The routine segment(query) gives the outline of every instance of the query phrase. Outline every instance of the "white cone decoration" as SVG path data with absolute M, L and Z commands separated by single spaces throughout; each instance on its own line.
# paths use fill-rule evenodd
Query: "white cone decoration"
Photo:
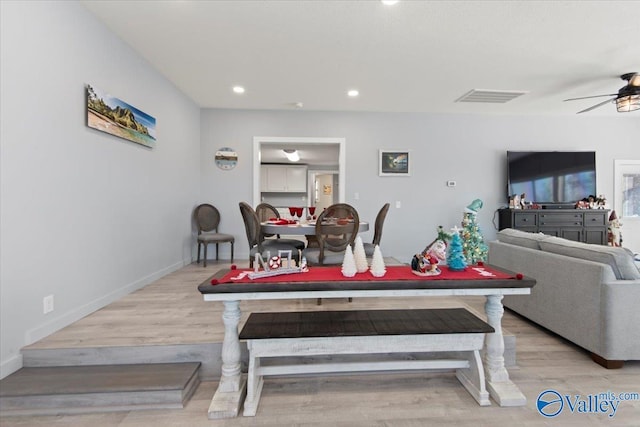
M 356 268 L 358 273 L 365 273 L 368 269 L 368 264 L 364 247 L 361 236 L 357 236 L 354 242 L 354 248 L 353 253 L 354 255 Z
M 342 272 L 343 276 L 348 277 L 354 277 L 357 272 L 354 256 L 352 251 L 351 246 L 347 246 L 342 266 Z
M 378 245 L 375 245 L 370 271 L 374 277 L 382 277 L 386 274 L 386 270 L 383 257 L 380 249 Z

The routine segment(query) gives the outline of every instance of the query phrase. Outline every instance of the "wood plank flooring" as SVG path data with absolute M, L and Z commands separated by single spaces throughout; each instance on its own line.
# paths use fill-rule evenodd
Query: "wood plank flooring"
M 432 425 L 439 426 L 635 426 L 640 426 L 640 400 L 621 402 L 613 419 L 603 414 L 572 414 L 567 408 L 555 418 L 545 419 L 536 411 L 536 398 L 543 390 L 554 389 L 563 394 L 586 396 L 609 391 L 640 393 L 640 361 L 627 362 L 621 370 L 607 370 L 591 361 L 588 353 L 507 310 L 503 320 L 504 327 L 517 336 L 517 368 L 510 368 L 510 376 L 528 398 L 527 406 L 515 408 L 480 407 L 451 373 L 421 373 L 292 378 L 270 378 L 265 384 L 260 406 L 256 417 L 227 420 L 207 420 L 207 409 L 217 385 L 215 381 L 202 382 L 184 409 L 137 411 L 97 414 L 27 417 L 2 417 L 0 421 L 2 427 L 25 426 L 84 426 L 99 425 L 103 427 L 172 426 L 392 426 L 408 427 Z M 173 273 L 29 347 L 40 348 L 79 347 L 86 346 L 163 344 L 218 341 L 222 339 L 221 303 L 203 302 L 196 286 L 226 264 L 209 262 L 207 268 L 193 264 Z M 321 307 L 313 300 L 242 302 L 243 324 L 251 311 L 375 309 L 447 307 L 470 306 L 478 312 L 483 312 L 484 297 L 438 298 L 356 299 L 350 304 L 345 299 L 323 300 Z

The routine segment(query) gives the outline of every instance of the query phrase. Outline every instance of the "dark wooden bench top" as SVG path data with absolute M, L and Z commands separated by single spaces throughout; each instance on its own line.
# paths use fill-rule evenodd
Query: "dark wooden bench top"
M 443 309 L 374 310 L 327 311 L 254 313 L 250 315 L 241 332 L 239 338 L 244 340 L 278 338 L 302 338 L 348 336 L 403 335 L 431 334 L 486 333 L 495 332 L 490 325 L 463 308 L 447 308 Z

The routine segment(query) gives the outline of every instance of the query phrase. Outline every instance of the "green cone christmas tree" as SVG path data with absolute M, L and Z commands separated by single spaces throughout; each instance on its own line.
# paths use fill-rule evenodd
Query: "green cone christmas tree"
M 476 264 L 481 261 L 486 261 L 487 257 L 488 248 L 484 241 L 481 231 L 477 223 L 477 213 L 482 207 L 482 201 L 476 198 L 464 211 L 462 223 L 463 228 L 461 235 L 463 242 L 463 250 L 465 258 L 468 264 Z
M 446 263 L 450 271 L 462 271 L 466 269 L 467 263 L 463 251 L 463 242 L 460 236 L 459 229 L 456 227 L 451 235 L 451 239 L 448 246 Z

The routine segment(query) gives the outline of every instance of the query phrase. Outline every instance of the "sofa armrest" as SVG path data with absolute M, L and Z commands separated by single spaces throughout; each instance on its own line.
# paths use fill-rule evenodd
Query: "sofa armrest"
M 537 279 L 530 296 L 505 296 L 504 301 L 505 306 L 590 351 L 602 355 L 601 313 L 602 283 L 615 281 L 615 277 L 609 265 L 493 241 L 489 243 L 489 263 Z
M 640 360 L 640 336 L 637 331 L 640 320 L 640 280 L 616 280 L 606 282 L 602 285 L 602 310 L 601 315 L 602 319 L 601 340 L 603 344 L 603 352 L 601 356 L 610 360 Z

